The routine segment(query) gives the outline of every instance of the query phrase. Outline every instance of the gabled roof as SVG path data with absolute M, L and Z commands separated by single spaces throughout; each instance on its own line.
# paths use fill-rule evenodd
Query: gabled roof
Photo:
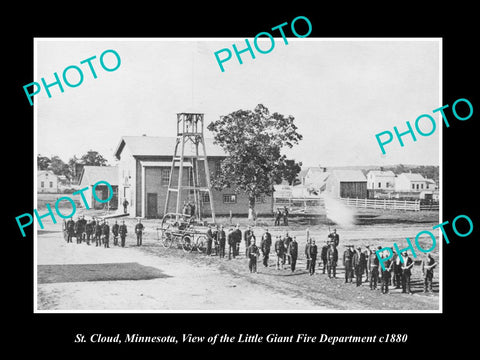
M 376 170 L 372 170 L 368 172 L 368 174 L 372 174 L 376 176 L 377 177 L 395 177 L 395 176 L 394 172 L 390 170 L 386 171 Z
M 425 179 L 421 174 L 417 173 L 402 173 L 398 176 L 403 176 L 407 178 L 408 180 L 413 181 L 425 181 Z
M 332 173 L 340 182 L 366 182 L 367 180 L 361 170 L 348 170 L 339 169 L 337 170 L 333 170 Z
M 99 181 L 105 181 L 112 185 L 118 185 L 118 166 L 84 166 L 82 172 L 80 176 L 80 186 L 89 186 L 93 185 Z
M 319 184 L 325 182 L 330 175 L 330 172 L 326 172 L 325 173 L 324 168 L 316 167 L 312 167 L 308 168 L 304 176 L 306 177 L 307 174 L 309 174 L 310 180 L 307 181 L 307 178 L 305 181 L 306 184 L 315 183 L 315 184 Z
M 54 174 L 53 171 L 49 170 L 37 170 L 37 176 L 49 174 L 48 175 L 54 176 L 58 176 Z
M 173 156 L 176 142 L 176 137 L 141 136 L 123 136 L 113 155 L 119 160 L 124 147 L 128 147 L 133 156 Z M 220 146 L 213 144 L 213 139 L 205 138 L 205 144 L 207 156 L 221 156 L 225 158 L 226 154 Z M 193 143 L 186 143 L 185 148 L 185 156 L 193 155 L 195 150 Z M 199 150 L 200 154 L 204 153 L 202 148 L 200 145 Z M 178 153 L 179 155 L 181 150 L 179 145 Z

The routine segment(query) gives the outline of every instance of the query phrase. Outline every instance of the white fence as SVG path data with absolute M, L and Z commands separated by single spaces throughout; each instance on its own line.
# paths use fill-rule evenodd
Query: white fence
M 413 211 L 417 211 L 421 210 L 420 202 L 419 200 L 411 201 L 403 200 L 381 199 L 363 199 L 355 198 L 357 199 L 349 198 L 341 198 L 340 200 L 344 202 L 345 205 L 350 206 L 364 208 L 383 209 L 398 210 Z

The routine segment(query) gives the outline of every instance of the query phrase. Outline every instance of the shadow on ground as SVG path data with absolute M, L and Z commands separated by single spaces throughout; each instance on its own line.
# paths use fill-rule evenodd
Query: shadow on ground
M 51 283 L 74 282 L 99 281 L 134 280 L 145 280 L 170 277 L 157 268 L 146 266 L 134 262 L 130 263 L 115 263 L 93 264 L 73 264 L 51 265 L 38 265 L 37 272 L 38 284 Z

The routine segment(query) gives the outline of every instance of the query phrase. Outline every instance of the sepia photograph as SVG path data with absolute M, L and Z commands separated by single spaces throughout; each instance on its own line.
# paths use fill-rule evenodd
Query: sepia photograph
M 237 38 L 34 38 L 34 81 L 25 87 L 25 107 L 34 104 L 34 209 L 34 312 L 167 313 L 442 313 L 442 237 L 437 225 L 442 222 L 442 130 L 442 90 L 442 38 L 321 38 L 287 35 L 286 39 L 272 32 L 273 37 Z M 468 105 L 458 103 L 459 117 L 468 113 Z M 27 225 L 26 219 L 16 219 L 22 233 Z

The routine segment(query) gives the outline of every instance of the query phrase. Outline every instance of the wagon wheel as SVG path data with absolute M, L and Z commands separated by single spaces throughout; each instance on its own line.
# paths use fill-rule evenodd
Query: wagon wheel
M 182 246 L 184 251 L 186 252 L 190 252 L 193 250 L 194 246 L 193 242 L 190 236 L 191 235 L 184 235 L 182 239 Z
M 207 240 L 206 236 L 202 235 L 201 235 L 197 238 L 196 243 L 196 248 L 199 253 L 204 253 L 206 250 L 206 246 Z

